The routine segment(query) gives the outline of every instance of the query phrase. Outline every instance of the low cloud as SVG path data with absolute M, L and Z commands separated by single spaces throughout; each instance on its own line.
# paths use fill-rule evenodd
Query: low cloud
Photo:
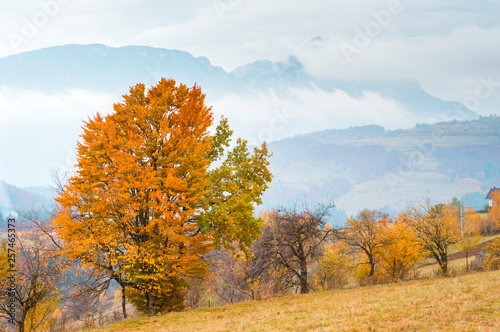
M 119 101 L 108 95 L 94 92 L 75 90 L 63 93 L 47 95 L 39 91 L 11 89 L 0 86 L 0 104 L 2 105 L 0 129 L 0 140 L 7 143 L 0 146 L 1 163 L 0 168 L 2 175 L 7 182 L 21 186 L 36 185 L 44 186 L 50 184 L 50 171 L 56 167 L 64 171 L 71 169 L 75 163 L 75 146 L 84 120 L 98 111 L 105 114 L 111 111 L 113 103 Z M 395 101 L 370 92 L 364 92 L 359 99 L 351 97 L 343 91 L 327 92 L 317 88 L 311 89 L 297 89 L 289 91 L 291 97 L 283 98 L 271 92 L 262 92 L 250 97 L 228 95 L 212 103 L 216 119 L 223 115 L 229 118 L 230 124 L 236 136 L 245 138 L 253 145 L 265 140 L 270 141 L 298 134 L 327 129 L 370 124 L 378 124 L 390 128 L 411 127 L 414 123 L 411 114 Z
M 328 129 L 375 124 L 391 129 L 412 127 L 419 119 L 415 119 L 409 111 L 395 101 L 384 97 L 377 93 L 369 92 L 364 92 L 360 98 L 355 98 L 340 90 L 329 92 L 315 88 L 313 89 L 293 89 L 289 91 L 290 98 L 282 98 L 271 92 L 262 92 L 251 97 L 246 98 L 234 95 L 229 95 L 213 103 L 215 114 L 227 116 L 236 135 L 248 139 L 250 143 L 255 144 L 264 140 L 270 141 L 299 134 Z
M 48 95 L 35 90 L 12 89 L 0 86 L 0 116 L 2 120 L 0 124 L 0 153 L 2 157 L 0 163 L 0 170 L 6 182 L 20 186 L 38 185 L 43 186 L 50 184 L 50 171 L 56 167 L 64 171 L 70 169 L 75 162 L 74 153 L 78 137 L 81 133 L 82 121 L 99 111 L 104 114 L 111 111 L 114 100 L 111 96 L 105 94 L 74 90 L 62 93 Z
M 500 56 L 500 50 L 494 42 L 500 35 L 500 28 L 487 29 L 471 26 L 456 29 L 445 35 L 409 36 L 390 37 L 383 34 L 371 40 L 370 44 L 364 48 L 359 48 L 346 58 L 340 47 L 344 43 L 355 46 L 354 39 L 356 35 L 354 31 L 348 37 L 330 36 L 297 51 L 296 55 L 311 75 L 322 78 L 338 78 L 352 80 L 384 80 L 417 79 L 426 91 L 442 99 L 464 103 L 465 99 L 474 94 L 481 77 L 492 76 L 495 82 L 500 82 L 500 70 L 497 64 Z M 496 89 L 487 100 L 482 101 L 482 105 L 476 112 L 485 115 L 497 110 L 500 103 L 500 89 Z
M 115 98 L 110 95 L 80 90 L 71 90 L 64 92 L 53 94 L 46 94 L 37 90 L 15 89 L 1 86 L 0 89 L 0 98 L 2 125 L 20 122 L 24 123 L 29 122 L 46 123 L 50 123 L 54 121 L 80 121 L 97 112 L 104 113 L 110 112 Z

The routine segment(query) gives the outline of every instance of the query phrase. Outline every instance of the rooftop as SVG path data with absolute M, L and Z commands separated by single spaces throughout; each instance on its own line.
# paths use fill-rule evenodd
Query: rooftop
M 494 198 L 492 196 L 494 192 L 500 192 L 500 188 L 493 187 L 488 193 L 486 197 L 486 199 L 490 199 Z

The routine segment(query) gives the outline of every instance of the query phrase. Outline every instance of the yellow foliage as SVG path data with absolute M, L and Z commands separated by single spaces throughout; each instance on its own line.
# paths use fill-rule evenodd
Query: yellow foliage
M 355 271 L 354 269 L 356 279 L 360 285 L 363 285 L 367 283 L 373 282 L 376 278 L 376 271 L 371 277 L 370 275 L 371 269 L 369 261 L 362 257 L 359 257 L 356 267 Z
M 500 238 L 498 238 L 493 241 L 486 246 L 485 251 L 487 255 L 487 256 L 485 260 L 484 267 L 488 269 L 499 269 L 500 267 Z
M 55 315 L 61 299 L 58 289 L 65 273 L 63 266 L 51 250 L 44 246 L 44 241 L 40 238 L 35 238 L 33 233 L 25 232 L 17 232 L 16 246 L 12 248 L 3 240 L 0 246 L 0 289 L 2 294 L 6 294 L 10 289 L 10 276 L 14 275 L 16 296 L 14 302 L 17 309 L 16 321 L 24 315 L 24 325 L 26 331 L 42 330 L 48 328 Z M 10 251 L 15 253 L 15 272 L 12 272 L 12 266 L 9 266 L 7 256 Z M 9 297 L 0 296 L 3 306 L 9 301 Z
M 500 191 L 494 191 L 492 194 L 492 202 L 493 204 L 488 213 L 492 221 L 495 222 L 497 230 L 498 229 L 500 229 Z
M 408 217 L 416 237 L 421 243 L 426 251 L 427 251 L 435 258 L 444 274 L 448 273 L 448 251 L 450 246 L 458 241 L 460 230 L 460 226 L 458 222 L 458 213 L 456 208 L 450 205 L 438 204 L 432 206 L 429 201 L 424 205 L 413 209 L 412 213 Z
M 380 250 L 384 244 L 383 233 L 383 229 L 387 221 L 387 216 L 381 212 L 373 210 L 363 210 L 354 218 L 349 218 L 346 223 L 346 227 L 339 235 L 339 237 L 354 249 L 364 256 L 367 265 L 369 265 L 369 271 L 368 276 L 371 277 L 374 275 L 377 262 L 377 257 Z
M 328 246 L 325 250 L 323 257 L 319 260 L 317 269 L 315 272 L 313 280 L 315 287 L 321 290 L 326 290 L 336 288 L 347 284 L 352 267 L 351 260 L 349 254 L 349 246 L 345 243 L 340 241 Z
M 482 221 L 483 219 L 480 214 L 479 214 L 473 209 L 469 207 L 465 212 L 463 218 L 463 232 L 467 234 L 472 233 L 477 233 L 481 232 L 482 228 Z
M 63 315 L 62 317 L 62 312 L 58 309 L 57 308 L 54 312 L 52 317 L 55 319 L 62 319 Z
M 122 299 L 122 290 L 119 288 L 118 287 L 113 296 L 113 303 L 116 307 L 117 306 L 121 305 Z
M 44 299 L 35 307 L 27 311 L 25 326 L 25 331 L 43 330 L 48 328 L 53 320 L 59 318 L 61 315 L 60 310 L 58 314 L 57 313 L 58 307 L 60 303 L 60 296 L 48 297 Z
M 417 261 L 424 258 L 426 254 L 422 245 L 416 237 L 414 232 L 408 223 L 408 214 L 402 214 L 396 219 L 394 224 L 389 224 L 383 231 L 383 238 L 384 246 L 380 249 L 379 260 L 380 269 L 377 274 L 378 278 L 395 280 L 405 278 L 414 265 Z

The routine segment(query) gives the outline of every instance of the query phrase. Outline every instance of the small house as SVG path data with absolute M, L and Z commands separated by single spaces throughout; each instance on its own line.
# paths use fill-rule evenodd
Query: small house
M 493 207 L 493 193 L 498 192 L 500 192 L 500 188 L 493 187 L 488 193 L 486 197 L 486 198 L 489 202 L 489 207 Z

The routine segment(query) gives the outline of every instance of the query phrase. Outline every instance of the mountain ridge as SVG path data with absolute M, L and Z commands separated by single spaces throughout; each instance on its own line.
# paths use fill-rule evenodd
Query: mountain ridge
M 133 46 L 111 47 L 101 44 L 91 44 L 87 45 L 72 44 L 45 48 L 0 58 L 0 85 L 13 88 L 36 89 L 46 93 L 52 93 L 72 89 L 80 89 L 111 93 L 120 95 L 138 82 L 152 85 L 162 77 L 171 78 L 188 85 L 199 84 L 211 100 L 230 94 L 245 96 L 251 96 L 258 91 L 270 91 L 283 98 L 293 98 L 294 89 L 319 89 L 327 92 L 344 91 L 351 97 L 362 98 L 366 92 L 376 93 L 384 98 L 396 101 L 411 112 L 416 118 L 455 119 L 466 120 L 478 118 L 477 114 L 458 102 L 444 101 L 427 93 L 421 86 L 419 82 L 414 80 L 386 81 L 360 81 L 316 78 L 307 73 L 301 62 L 294 56 L 275 62 L 264 60 L 257 61 L 241 66 L 230 72 L 226 72 L 223 68 L 212 65 L 209 59 L 203 56 L 196 57 L 184 51 L 144 46 Z
M 364 208 L 380 209 L 387 213 L 399 212 L 405 209 L 407 203 L 419 200 L 426 196 L 437 202 L 448 202 L 453 197 L 461 197 L 465 205 L 478 209 L 484 209 L 486 191 L 493 186 L 500 187 L 500 170 L 496 167 L 500 162 L 500 117 L 482 117 L 478 120 L 441 122 L 433 124 L 420 124 L 410 129 L 389 130 L 377 125 L 355 126 L 343 129 L 331 129 L 293 136 L 268 143 L 268 149 L 273 152 L 270 167 L 274 177 L 269 189 L 264 193 L 263 204 L 258 210 L 271 209 L 301 201 L 313 204 L 326 199 L 334 199 L 338 208 L 333 219 L 341 224 L 351 214 Z M 51 210 L 53 196 L 45 188 L 37 187 L 20 188 L 0 181 L 0 210 L 5 217 L 14 207 L 24 209 L 39 207 Z

